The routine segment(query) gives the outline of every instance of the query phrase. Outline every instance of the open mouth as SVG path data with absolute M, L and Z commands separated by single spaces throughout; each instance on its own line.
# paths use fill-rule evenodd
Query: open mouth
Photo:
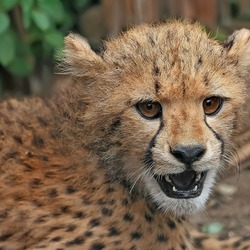
M 171 174 L 163 176 L 156 175 L 154 176 L 162 190 L 168 197 L 172 198 L 181 199 L 185 199 L 194 198 L 200 195 L 202 191 L 204 182 L 207 174 L 207 172 L 199 172 L 192 170 L 188 171 L 185 171 L 181 173 L 175 174 Z

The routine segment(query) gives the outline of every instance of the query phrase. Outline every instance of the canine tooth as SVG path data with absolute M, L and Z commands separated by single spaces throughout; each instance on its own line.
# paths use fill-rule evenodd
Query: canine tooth
M 169 175 L 167 175 L 166 174 L 165 179 L 167 182 L 171 182 L 170 177 L 169 179 Z
M 173 191 L 177 192 L 176 191 L 178 190 L 174 187 L 176 186 L 173 186 Z
M 197 181 L 201 179 L 201 174 L 198 174 L 196 178 L 196 182 Z
M 197 191 L 198 188 L 196 184 L 193 190 L 193 191 Z

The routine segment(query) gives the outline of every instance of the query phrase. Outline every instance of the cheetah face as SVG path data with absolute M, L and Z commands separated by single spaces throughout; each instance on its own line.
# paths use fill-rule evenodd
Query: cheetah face
M 155 202 L 162 211 L 175 213 L 181 215 L 195 212 L 199 209 L 203 208 L 214 184 L 217 173 L 225 169 L 232 152 L 232 137 L 237 126 L 245 96 L 245 79 L 249 65 L 249 31 L 242 30 L 233 34 L 223 45 L 210 39 L 198 25 L 173 21 L 173 22 L 157 26 L 143 25 L 129 31 L 119 38 L 106 44 L 106 50 L 98 56 L 91 50 L 87 43 L 78 37 L 71 35 L 65 39 L 65 48 L 64 71 L 73 76 L 74 82 L 70 92 L 66 92 L 69 105 L 59 105 L 62 114 L 71 113 L 62 122 L 65 135 L 73 142 L 72 151 L 77 159 L 77 153 L 81 162 L 81 149 L 88 150 L 94 158 L 93 162 L 98 162 L 99 169 L 103 169 L 111 180 L 129 183 L 129 190 Z
M 135 106 L 138 113 L 147 123 L 158 122 L 158 127 L 152 135 L 146 148 L 144 154 L 144 169 L 141 173 L 144 183 L 151 198 L 165 211 L 171 210 L 178 214 L 191 213 L 204 206 L 214 182 L 216 174 L 223 166 L 224 142 L 216 126 L 213 128 L 208 123 L 211 119 L 216 121 L 221 112 L 224 112 L 225 99 L 217 96 L 213 96 L 196 103 L 191 99 L 184 105 L 178 101 L 178 105 L 174 100 L 171 105 L 152 101 L 141 102 Z M 185 103 L 185 98 L 181 100 Z M 187 108 L 192 105 L 192 109 Z M 170 114 L 171 119 L 168 118 Z
M 193 167 L 194 162 L 198 161 L 202 158 L 206 151 L 206 147 L 200 143 L 184 144 L 179 143 L 178 145 L 173 148 L 171 146 L 169 151 L 179 162 L 184 164 L 186 169 L 185 171 L 178 173 L 163 175 L 159 175 L 155 174 L 154 177 L 161 189 L 167 196 L 171 198 L 182 199 L 186 199 L 198 197 L 202 192 L 205 180 L 207 175 L 207 171 L 195 171 Z M 160 104 L 149 101 L 149 102 L 138 103 L 136 107 L 139 113 L 143 118 L 153 120 L 151 119 L 162 118 L 162 108 Z M 205 115 L 216 115 L 220 110 L 223 105 L 223 99 L 218 97 L 212 97 L 204 100 L 203 106 Z M 153 147 L 158 135 L 163 127 L 163 118 L 161 122 L 160 128 L 147 150 L 145 157 L 145 161 L 147 166 L 153 165 L 153 161 L 151 149 L 151 145 Z M 216 137 L 220 140 L 222 139 L 216 133 Z

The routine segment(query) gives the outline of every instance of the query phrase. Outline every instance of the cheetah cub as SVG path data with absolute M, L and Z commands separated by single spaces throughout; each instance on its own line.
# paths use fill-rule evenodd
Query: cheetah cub
M 246 96 L 246 82 L 250 60 L 250 31 L 245 29 L 235 32 L 222 44 L 209 38 L 199 25 L 183 21 L 173 21 L 157 25 L 142 25 L 128 31 L 115 40 L 107 42 L 103 51 L 98 55 L 93 52 L 85 40 L 72 34 L 65 38 L 64 56 L 60 65 L 63 74 L 67 75 L 67 82 L 47 100 L 36 98 L 3 101 L 0 105 L 0 200 L 0 250 L 35 249 L 63 250 L 67 249 L 106 250 L 147 250 L 250 249 L 250 237 L 232 238 L 224 241 L 206 236 L 192 230 L 186 219 L 187 215 L 204 207 L 215 181 L 216 176 L 226 165 L 227 160 L 232 152 L 232 139 L 239 122 Z

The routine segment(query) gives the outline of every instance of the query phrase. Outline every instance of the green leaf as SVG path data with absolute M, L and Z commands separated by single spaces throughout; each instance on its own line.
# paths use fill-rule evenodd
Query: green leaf
M 14 58 L 15 54 L 15 39 L 12 34 L 13 33 L 7 32 L 3 34 L 1 34 L 0 45 L 0 62 L 3 66 L 7 66 Z
M 5 11 L 9 11 L 11 9 L 17 4 L 18 0 L 1 0 L 1 6 Z
M 33 65 L 27 59 L 23 58 L 19 57 L 21 58 L 16 58 L 8 65 L 7 70 L 11 73 L 17 76 L 19 76 L 23 77 L 28 75 L 32 72 L 33 68 Z
M 40 9 L 49 15 L 55 22 L 60 23 L 64 18 L 65 13 L 64 10 L 63 6 L 61 2 L 62 1 L 56 0 L 38 0 L 38 4 L 39 8 Z
M 64 38 L 63 34 L 55 30 L 51 31 L 45 34 L 45 40 L 54 48 L 58 48 L 62 46 L 63 46 L 63 38 Z
M 2 12 L 0 12 L 0 34 L 4 32 L 6 30 L 7 30 L 10 24 L 10 20 L 8 15 Z
M 31 10 L 34 4 L 34 0 L 19 0 L 21 8 L 22 8 L 23 16 L 22 14 L 23 24 L 26 29 L 29 29 L 31 25 Z
M 45 31 L 49 29 L 50 27 L 50 21 L 48 17 L 43 11 L 36 9 L 32 11 L 32 16 L 33 20 L 38 28 L 43 31 Z
M 30 11 L 34 4 L 34 0 L 19 0 L 21 6 L 23 11 L 26 13 L 28 11 Z
M 224 224 L 223 224 L 219 222 L 212 222 L 212 223 L 205 225 L 202 227 L 202 232 L 210 234 L 217 234 L 221 233 L 224 227 Z
M 25 12 L 23 10 L 22 20 L 23 18 L 23 24 L 25 28 L 25 29 L 29 29 L 31 24 L 31 19 L 30 12 L 29 11 Z

